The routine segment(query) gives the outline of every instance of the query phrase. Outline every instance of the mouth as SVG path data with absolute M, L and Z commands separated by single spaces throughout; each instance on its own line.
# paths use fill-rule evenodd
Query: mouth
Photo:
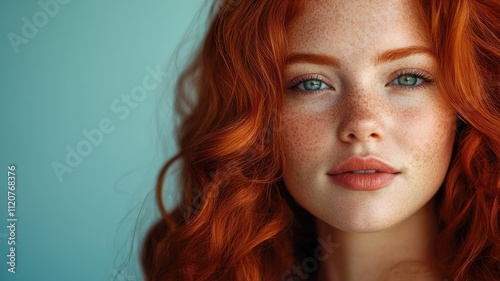
M 350 173 L 357 174 L 371 174 L 379 172 L 376 170 L 356 170 L 358 171 L 353 171 Z
M 401 172 L 389 164 L 379 159 L 372 157 L 351 157 L 342 162 L 326 173 L 334 184 L 343 188 L 356 191 L 372 191 L 381 189 L 389 185 L 398 177 Z

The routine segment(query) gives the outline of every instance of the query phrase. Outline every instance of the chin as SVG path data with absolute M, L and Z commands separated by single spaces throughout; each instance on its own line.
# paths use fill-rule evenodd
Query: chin
M 400 212 L 392 212 L 389 210 L 385 210 L 388 212 L 381 212 L 379 209 L 378 212 L 373 212 L 347 213 L 339 212 L 336 217 L 326 217 L 322 222 L 329 225 L 329 226 L 344 232 L 351 233 L 374 233 L 384 231 L 393 228 L 407 218 Z
M 374 222 L 369 224 L 363 223 L 357 223 L 350 221 L 352 222 L 347 222 L 343 224 L 337 225 L 329 225 L 341 231 L 349 233 L 374 233 L 379 232 L 390 229 L 391 228 L 396 225 L 396 223 L 392 224 L 387 222 Z

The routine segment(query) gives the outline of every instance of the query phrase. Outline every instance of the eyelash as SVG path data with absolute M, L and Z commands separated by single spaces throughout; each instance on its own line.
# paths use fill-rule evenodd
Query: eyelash
M 318 92 L 320 91 L 333 89 L 334 88 L 324 81 L 324 79 L 317 74 L 308 74 L 306 75 L 300 76 L 293 79 L 289 84 L 288 89 L 291 90 L 298 91 L 304 94 L 309 94 L 313 92 Z M 298 86 L 303 83 L 311 80 L 316 80 L 328 86 L 331 89 L 321 89 L 308 91 L 306 90 L 299 89 Z
M 412 76 L 417 78 L 422 79 L 422 83 L 418 85 L 414 86 L 412 86 L 396 85 L 397 84 L 391 85 L 400 88 L 398 89 L 411 90 L 418 90 L 423 88 L 433 83 L 434 81 L 432 77 L 427 73 L 421 70 L 415 69 L 404 69 L 398 71 L 390 78 L 390 82 L 386 84 L 386 86 L 390 86 L 393 81 L 402 76 Z
M 390 82 L 384 86 L 394 86 L 400 89 L 409 90 L 418 90 L 423 88 L 434 82 L 431 76 L 427 73 L 421 70 L 411 69 L 404 69 L 398 71 L 390 77 Z M 335 89 L 327 83 L 317 74 L 307 74 L 293 79 L 288 87 L 289 90 L 297 91 L 305 95 L 326 90 Z M 423 80 L 419 85 L 413 86 L 407 86 L 394 84 L 392 85 L 390 84 L 394 81 L 401 76 L 412 76 Z M 311 80 L 317 80 L 326 85 L 331 89 L 326 89 L 310 90 L 310 91 L 299 89 L 298 86 L 303 83 Z

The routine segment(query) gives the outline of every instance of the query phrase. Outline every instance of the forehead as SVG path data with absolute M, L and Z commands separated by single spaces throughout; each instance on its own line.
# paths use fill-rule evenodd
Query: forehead
M 365 48 L 373 49 L 375 46 L 380 49 L 387 49 L 415 44 L 428 46 L 428 32 L 418 8 L 417 2 L 412 0 L 308 0 L 303 11 L 288 25 L 288 35 L 290 51 L 324 51 L 350 48 L 354 50 Z

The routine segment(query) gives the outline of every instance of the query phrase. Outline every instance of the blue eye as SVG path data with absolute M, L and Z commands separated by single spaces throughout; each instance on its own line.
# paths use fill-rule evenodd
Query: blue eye
M 299 83 L 296 87 L 301 90 L 306 91 L 315 91 L 329 88 L 330 87 L 323 82 L 323 81 L 316 79 L 309 79 L 311 80 L 306 80 L 302 82 Z
M 425 85 L 430 83 L 434 81 L 431 78 L 424 74 L 417 73 L 413 73 L 409 72 L 411 73 L 401 73 L 391 81 L 388 85 L 393 85 L 401 87 L 410 88 L 418 88 Z
M 393 82 L 397 81 L 397 85 L 406 86 L 416 86 L 421 84 L 424 80 L 421 78 L 415 75 L 402 75 L 397 78 L 393 80 Z

